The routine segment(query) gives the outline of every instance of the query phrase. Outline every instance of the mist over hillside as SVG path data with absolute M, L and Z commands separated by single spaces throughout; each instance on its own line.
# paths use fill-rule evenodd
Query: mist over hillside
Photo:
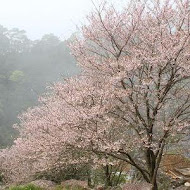
M 61 41 L 59 38 L 52 34 L 45 34 L 41 39 L 33 41 L 27 37 L 25 31 L 16 28 L 10 29 L 0 26 L 0 74 L 0 142 L 0 146 L 3 147 L 12 144 L 12 140 L 16 137 L 16 132 L 11 126 L 18 121 L 17 116 L 28 108 L 37 104 L 38 97 L 46 91 L 46 86 L 50 85 L 54 82 L 75 74 L 79 72 L 74 59 L 70 54 L 69 48 L 67 46 L 69 39 L 66 41 Z

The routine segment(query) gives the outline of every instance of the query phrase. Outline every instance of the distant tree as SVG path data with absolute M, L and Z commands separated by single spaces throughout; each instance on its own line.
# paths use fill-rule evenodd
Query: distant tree
M 4 26 L 0 26 L 0 45 L 1 43 L 0 52 L 0 99 L 1 105 L 0 124 L 0 146 L 5 146 L 11 142 L 12 137 L 11 137 L 14 133 L 13 129 L 11 128 L 12 122 L 12 116 L 10 110 L 12 110 L 13 101 L 14 99 L 13 94 L 15 94 L 15 89 L 17 86 L 19 81 L 15 79 L 19 77 L 18 74 L 20 73 L 25 74 L 21 71 L 15 69 L 18 67 L 17 64 L 19 61 L 19 55 L 25 52 L 27 52 L 30 46 L 30 40 L 26 37 L 25 32 L 15 28 L 16 29 L 7 30 L 9 29 L 2 27 Z M 13 80 L 14 78 L 14 83 L 13 84 Z
M 27 109 L 27 107 L 35 105 L 37 101 L 38 96 L 45 91 L 45 86 L 54 81 L 62 79 L 62 75 L 66 77 L 78 72 L 74 58 L 70 55 L 70 51 L 67 47 L 66 41 L 62 41 L 57 37 L 52 34 L 44 35 L 39 41 L 32 41 L 27 38 L 25 31 L 14 28 L 15 29 L 7 29 L 0 25 L 0 147 L 5 147 L 12 144 L 13 140 L 17 135 L 15 131 L 12 127 L 13 124 L 17 122 L 17 115 L 21 112 Z
M 34 44 L 33 50 L 39 51 L 41 53 L 47 53 L 45 52 L 50 51 L 54 49 L 61 42 L 59 38 L 56 36 L 52 34 L 48 34 L 44 35 L 41 39 L 42 40 L 36 40 L 34 43 Z
M 190 69 L 190 13 L 188 0 L 146 1 L 142 0 L 134 3 L 118 12 L 113 6 L 108 7 L 105 2 L 88 16 L 89 23 L 81 28 L 83 36 L 75 39 L 71 46 L 73 53 L 82 69 L 81 75 L 67 80 L 63 83 L 55 83 L 50 94 L 41 98 L 41 105 L 29 110 L 21 116 L 21 122 L 19 126 L 20 136 L 11 149 L 2 153 L 10 161 L 4 166 L 9 166 L 7 170 L 14 172 L 14 179 L 18 180 L 15 169 L 20 171 L 28 166 L 35 174 L 35 170 L 45 170 L 53 166 L 61 167 L 64 163 L 86 162 L 90 159 L 96 162 L 100 159 L 100 163 L 105 164 L 120 160 L 130 164 L 140 172 L 145 181 L 152 184 L 152 190 L 158 190 L 157 179 L 160 164 L 166 145 L 172 146 L 172 139 L 178 136 L 178 141 L 184 137 L 189 127 L 190 111 L 190 91 L 189 87 Z M 79 151 L 75 159 L 67 156 L 74 154 L 75 150 Z

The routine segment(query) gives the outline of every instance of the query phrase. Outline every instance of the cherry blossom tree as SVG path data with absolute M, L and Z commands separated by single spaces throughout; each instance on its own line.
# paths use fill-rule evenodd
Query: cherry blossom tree
M 93 118 L 95 118 L 95 130 L 99 129 L 100 131 L 94 133 L 99 136 L 83 142 L 89 141 L 94 152 L 99 153 L 105 153 L 113 157 L 124 160 L 138 169 L 141 173 L 145 180 L 153 185 L 153 189 L 157 189 L 156 178 L 161 159 L 164 152 L 165 145 L 171 142 L 174 137 L 183 135 L 188 130 L 189 122 L 189 69 L 190 57 L 189 26 L 190 22 L 189 17 L 189 1 L 141 1 L 133 4 L 122 12 L 117 11 L 114 7 L 106 8 L 105 4 L 97 8 L 88 18 L 90 24 L 83 27 L 83 37 L 75 41 L 72 47 L 76 58 L 88 79 L 91 77 L 93 82 L 98 82 L 92 85 L 95 89 L 83 99 L 90 102 Z M 98 103 L 96 97 L 100 98 Z M 97 111 L 94 113 L 95 107 Z M 88 115 L 91 111 L 87 111 Z
M 166 145 L 172 146 L 172 142 L 183 138 L 189 129 L 190 109 L 190 91 L 189 87 L 190 67 L 190 9 L 189 0 L 162 0 L 150 1 L 141 0 L 133 2 L 119 11 L 105 2 L 99 6 L 95 6 L 95 10 L 87 17 L 88 23 L 82 27 L 82 34 L 73 41 L 70 46 L 75 57 L 82 70 L 80 76 L 68 79 L 63 83 L 57 83 L 51 87 L 51 93 L 40 98 L 41 105 L 29 110 L 20 117 L 21 121 L 16 127 L 20 130 L 20 138 L 15 141 L 15 145 L 9 150 L 10 155 L 17 153 L 20 159 L 16 160 L 9 159 L 11 168 L 18 163 L 25 158 L 26 162 L 32 164 L 32 170 L 39 171 L 53 167 L 58 168 L 67 163 L 87 162 L 91 161 L 95 163 L 110 164 L 118 160 L 122 160 L 136 168 L 141 174 L 146 182 L 151 183 L 154 190 L 158 190 L 157 179 L 160 164 Z

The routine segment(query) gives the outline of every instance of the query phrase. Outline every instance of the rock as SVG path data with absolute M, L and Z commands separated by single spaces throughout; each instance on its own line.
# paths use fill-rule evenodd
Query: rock
M 98 187 L 97 185 L 95 189 L 98 190 L 105 190 L 105 187 L 102 185 L 98 185 Z
M 190 187 L 190 182 L 185 182 L 185 184 L 183 184 L 187 187 Z
M 126 183 L 128 184 L 124 184 L 122 188 L 122 190 L 151 190 L 152 186 L 151 184 L 147 183 L 138 183 L 134 184 Z
M 63 187 L 68 186 L 74 187 L 75 186 L 79 186 L 85 189 L 88 189 L 88 183 L 85 181 L 78 180 L 72 179 L 71 180 L 67 180 L 62 182 L 61 184 Z
M 45 189 L 50 189 L 56 186 L 56 183 L 52 182 L 53 181 L 43 180 L 36 180 L 29 183 L 32 184 L 36 186 L 38 186 Z

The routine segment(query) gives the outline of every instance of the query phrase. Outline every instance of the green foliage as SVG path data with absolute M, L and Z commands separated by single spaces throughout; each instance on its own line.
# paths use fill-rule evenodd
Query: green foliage
M 19 70 L 16 70 L 12 72 L 9 78 L 9 80 L 13 81 L 14 82 L 21 82 L 24 77 L 24 73 L 23 72 Z
M 40 179 L 44 178 L 48 180 L 53 181 L 59 184 L 60 183 L 63 181 L 73 179 L 80 180 L 84 180 L 85 182 L 88 178 L 89 166 L 85 164 L 79 164 L 75 165 L 68 165 L 64 167 L 59 169 L 60 170 L 54 170 L 54 169 L 46 171 L 41 173 L 37 173 L 35 176 L 35 179 Z
M 3 182 L 3 177 L 1 171 L 0 172 L 0 183 Z
M 123 184 L 127 182 L 126 177 L 126 175 L 124 174 L 120 174 L 122 175 L 115 175 L 113 178 L 113 185 L 115 186 L 116 184 L 116 186 L 120 184 Z
M 72 186 L 74 185 L 67 185 L 63 187 L 63 190 L 84 190 L 85 188 L 78 185 Z
M 159 178 L 158 182 L 159 180 L 159 189 L 157 190 L 162 190 L 165 189 L 163 190 L 171 189 L 172 188 L 171 179 L 163 173 L 160 173 Z
M 63 190 L 63 187 L 61 185 L 57 185 L 54 190 Z
M 102 168 L 97 168 L 99 169 L 94 170 L 93 176 L 92 179 L 93 177 L 92 181 L 93 181 L 95 186 L 101 184 L 107 185 L 105 184 L 106 182 L 106 177 L 104 172 Z M 110 176 L 110 181 L 113 187 L 116 186 L 121 185 L 119 184 L 123 184 L 127 182 L 126 174 L 119 174 L 118 172 L 118 175 L 116 170 L 114 173 L 113 171 L 111 175 Z
M 74 58 L 70 54 L 70 50 L 66 45 L 67 41 L 62 41 L 57 37 L 52 34 L 45 35 L 39 40 L 32 41 L 27 38 L 25 31 L 14 28 L 12 29 L 7 29 L 0 25 L 0 96 L 0 147 L 5 147 L 11 145 L 18 134 L 12 127 L 12 125 L 18 122 L 17 116 L 28 108 L 36 105 L 38 97 L 45 92 L 46 86 L 57 80 L 61 80 L 62 76 L 67 77 L 77 73 L 79 70 L 76 66 Z
M 56 188 L 52 190 L 84 190 L 84 188 L 80 186 L 76 185 L 75 186 L 71 185 L 64 186 L 64 188 L 62 185 L 58 185 L 55 187 Z
M 32 184 L 27 184 L 29 185 L 19 186 L 10 187 L 9 190 L 43 190 L 43 189 Z

